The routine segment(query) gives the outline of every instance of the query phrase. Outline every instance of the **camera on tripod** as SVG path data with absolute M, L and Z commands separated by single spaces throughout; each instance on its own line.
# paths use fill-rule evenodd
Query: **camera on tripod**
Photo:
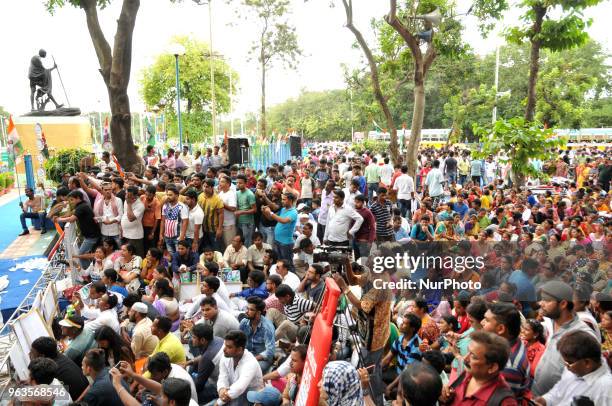
M 327 262 L 332 265 L 340 265 L 344 264 L 346 260 L 350 257 L 352 250 L 349 245 L 339 246 L 325 245 L 321 245 L 314 253 L 313 258 L 314 262 Z

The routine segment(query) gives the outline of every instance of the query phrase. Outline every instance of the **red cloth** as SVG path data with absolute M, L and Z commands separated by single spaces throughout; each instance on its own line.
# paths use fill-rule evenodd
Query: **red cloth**
M 490 381 L 470 396 L 466 396 L 467 387 L 472 377 L 469 373 L 466 373 L 465 380 L 455 388 L 455 395 L 451 406 L 486 406 L 488 401 L 491 397 L 497 388 L 510 388 L 502 376 L 498 374 L 497 378 Z M 511 397 L 503 400 L 500 404 L 500 406 L 518 406 L 517 400 Z

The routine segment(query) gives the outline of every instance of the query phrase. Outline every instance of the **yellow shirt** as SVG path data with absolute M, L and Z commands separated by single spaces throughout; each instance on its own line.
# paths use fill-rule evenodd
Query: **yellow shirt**
M 487 209 L 488 209 L 491 207 L 491 203 L 492 201 L 491 197 L 486 195 L 482 195 L 480 199 L 481 201 L 481 207 Z
M 186 357 L 183 345 L 178 337 L 172 333 L 168 333 L 163 339 L 159 341 L 152 354 L 153 355 L 159 352 L 163 352 L 167 354 L 170 359 L 170 362 L 175 364 L 184 365 L 186 361 Z
M 223 209 L 224 205 L 220 197 L 215 193 L 211 197 L 207 197 L 205 193 L 201 193 L 198 198 L 198 204 L 202 210 L 204 214 L 204 220 L 202 226 L 203 231 L 208 232 L 215 232 L 219 224 L 219 217 L 217 214 L 217 209 Z

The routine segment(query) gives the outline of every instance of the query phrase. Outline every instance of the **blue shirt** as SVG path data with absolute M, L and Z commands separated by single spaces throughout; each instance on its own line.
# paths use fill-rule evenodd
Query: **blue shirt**
M 255 356 L 260 355 L 267 361 L 273 361 L 275 352 L 275 328 L 271 321 L 262 315 L 255 331 L 252 330 L 251 324 L 251 320 L 245 318 L 240 321 L 240 330 L 246 334 L 247 338 L 246 348 Z
M 534 286 L 531 281 L 531 278 L 527 275 L 521 270 L 515 270 L 508 279 L 508 282 L 516 285 L 517 289 L 516 297 L 522 304 L 524 313 L 531 311 L 530 302 L 536 302 L 536 291 Z
M 265 299 L 267 298 L 269 294 L 266 288 L 266 282 L 263 282 L 259 287 L 253 288 L 247 288 L 236 294 L 237 297 L 242 297 L 246 299 L 247 298 L 252 296 L 256 296 Z
M 279 222 L 275 225 L 274 234 L 275 241 L 282 245 L 294 244 L 293 232 L 294 232 L 298 217 L 297 209 L 293 207 L 289 209 L 282 207 L 278 215 L 278 216 L 282 218 L 288 218 L 291 220 L 289 222 L 284 224 Z
M 416 224 L 414 227 L 413 225 L 410 235 L 411 238 L 414 239 L 421 241 L 425 241 L 427 240 L 427 236 L 425 232 L 422 229 L 420 224 Z M 429 223 L 428 228 L 432 236 L 433 236 L 434 232 L 433 226 Z
M 406 366 L 416 361 L 421 361 L 421 354 L 419 347 L 421 341 L 417 333 L 407 343 L 406 347 L 402 347 L 402 344 L 404 337 L 403 333 L 391 346 L 391 352 L 396 356 L 397 364 L 396 368 L 398 373 L 402 372 Z
M 409 238 L 410 236 L 408 232 L 404 229 L 400 227 L 399 230 L 395 231 L 395 240 L 398 241 L 403 240 L 401 239 Z
M 468 205 L 464 203 L 463 204 L 455 203 L 453 206 L 453 211 L 457 213 L 461 216 L 461 219 L 465 218 L 465 216 L 469 209 Z

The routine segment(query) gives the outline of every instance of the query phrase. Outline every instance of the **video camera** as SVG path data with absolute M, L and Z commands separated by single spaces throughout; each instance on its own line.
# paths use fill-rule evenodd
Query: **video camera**
M 342 265 L 350 257 L 352 250 L 349 245 L 341 246 L 322 245 L 315 250 L 313 258 L 315 262 L 327 262 L 332 265 Z

